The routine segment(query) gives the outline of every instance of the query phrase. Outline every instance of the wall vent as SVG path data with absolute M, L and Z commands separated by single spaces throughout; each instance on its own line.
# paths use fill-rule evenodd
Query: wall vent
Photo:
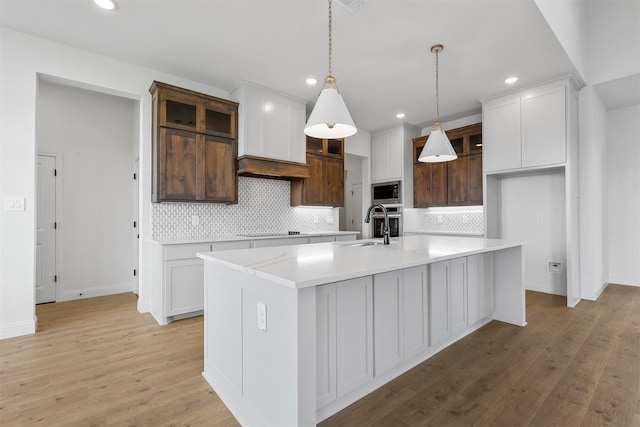
M 352 12 L 354 12 L 361 8 L 363 6 L 364 6 L 366 0 L 337 0 L 337 3 L 341 5 L 347 9 Z

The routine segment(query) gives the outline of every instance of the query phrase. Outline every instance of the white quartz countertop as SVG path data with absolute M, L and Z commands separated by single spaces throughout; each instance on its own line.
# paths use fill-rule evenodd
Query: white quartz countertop
M 200 253 L 198 257 L 206 261 L 222 265 L 292 288 L 303 288 L 431 263 L 465 256 L 521 246 L 521 242 L 471 237 L 462 237 L 422 235 L 393 238 L 390 245 L 356 246 L 351 245 L 374 240 L 360 240 L 348 242 L 325 243 Z
M 240 241 L 247 240 L 251 241 L 265 239 L 274 239 L 302 237 L 334 236 L 349 235 L 357 236 L 361 232 L 353 231 L 327 231 L 325 232 L 300 232 L 300 234 L 296 234 L 288 235 L 287 232 L 275 233 L 250 233 L 238 235 L 230 235 L 206 238 L 174 240 L 162 240 L 150 239 L 149 242 L 162 245 L 188 244 L 195 243 L 210 243 L 217 242 Z

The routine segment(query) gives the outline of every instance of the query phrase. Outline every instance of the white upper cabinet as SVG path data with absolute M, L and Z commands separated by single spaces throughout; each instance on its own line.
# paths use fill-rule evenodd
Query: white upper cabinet
M 483 157 L 485 173 L 550 166 L 564 165 L 567 161 L 567 115 L 568 109 L 567 94 L 571 87 L 571 80 L 567 78 L 532 88 L 524 91 L 483 102 Z
M 306 101 L 284 94 L 248 82 L 244 82 L 234 88 L 230 94 L 233 100 L 239 103 L 238 156 L 254 156 L 302 163 L 306 163 L 306 146 L 304 128 L 306 117 Z
M 371 158 L 372 165 L 371 169 L 372 177 L 372 182 L 395 180 L 401 180 L 403 169 L 403 138 L 401 129 L 394 129 L 394 130 L 372 136 L 371 145 L 372 143 Z
M 566 163 L 566 104 L 565 87 L 563 86 L 527 96 L 522 99 L 522 167 L 528 167 Z

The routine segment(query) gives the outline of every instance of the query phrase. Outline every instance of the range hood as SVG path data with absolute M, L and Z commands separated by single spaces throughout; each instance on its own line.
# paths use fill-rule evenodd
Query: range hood
M 310 178 L 310 168 L 306 163 L 302 163 L 283 160 L 249 155 L 238 156 L 237 165 L 238 175 L 263 178 L 289 180 L 293 179 Z

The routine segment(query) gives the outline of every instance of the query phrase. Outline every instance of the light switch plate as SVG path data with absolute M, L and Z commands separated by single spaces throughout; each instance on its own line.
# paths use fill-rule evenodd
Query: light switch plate
M 9 196 L 10 197 L 5 197 L 4 202 L 4 207 L 5 211 L 25 211 L 25 197 L 21 197 Z

